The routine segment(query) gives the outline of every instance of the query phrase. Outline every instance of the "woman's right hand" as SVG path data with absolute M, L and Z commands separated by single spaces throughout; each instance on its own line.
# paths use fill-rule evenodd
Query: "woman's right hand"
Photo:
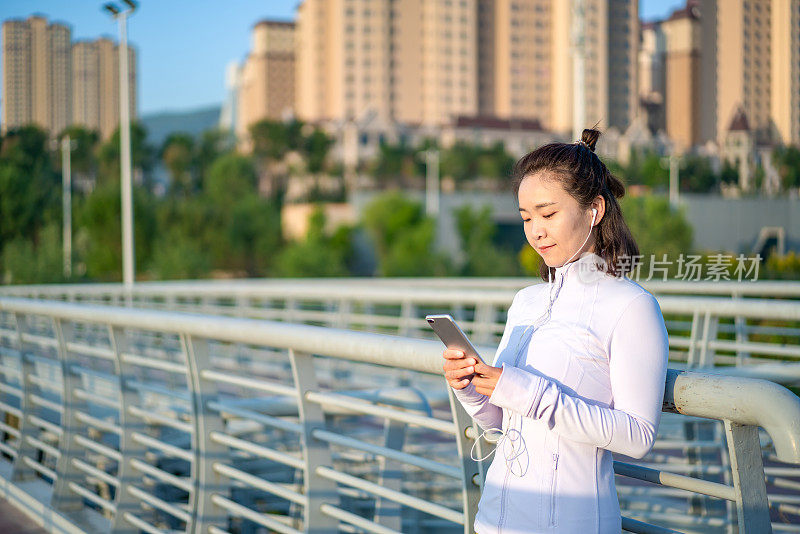
M 466 358 L 463 351 L 455 349 L 446 349 L 443 354 L 445 360 L 443 366 L 446 380 L 451 387 L 458 390 L 465 388 L 469 384 L 474 373 L 474 367 L 476 360 L 472 357 Z

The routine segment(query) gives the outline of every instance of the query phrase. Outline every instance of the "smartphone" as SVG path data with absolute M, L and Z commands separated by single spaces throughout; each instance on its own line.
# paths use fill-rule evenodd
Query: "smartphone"
M 465 357 L 472 357 L 484 364 L 485 363 L 462 330 L 448 313 L 447 314 L 431 315 L 426 316 L 426 320 L 447 348 L 461 350 L 465 353 Z

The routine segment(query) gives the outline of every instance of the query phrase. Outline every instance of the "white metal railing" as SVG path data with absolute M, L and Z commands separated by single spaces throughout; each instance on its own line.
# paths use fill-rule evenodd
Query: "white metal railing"
M 260 527 L 279 532 L 343 531 L 392 532 L 470 532 L 484 466 L 468 457 L 477 430 L 441 378 L 441 348 L 439 342 L 283 322 L 0 297 L 0 445 L 0 493 L 54 530 L 117 531 L 246 532 Z M 671 370 L 665 388 L 665 413 L 656 447 L 642 462 L 615 461 L 620 482 L 631 476 L 651 484 L 619 485 L 623 505 L 632 504 L 643 491 L 659 498 L 659 505 L 645 509 L 625 505 L 624 529 L 634 532 L 721 531 L 737 523 L 741 533 L 797 529 L 789 523 L 771 520 L 769 512 L 798 515 L 796 493 L 768 493 L 765 478 L 796 488 L 800 457 L 800 399 L 784 388 L 768 381 Z M 697 425 L 704 420 L 723 421 L 725 447 L 718 461 L 660 463 L 665 454 L 677 459 L 719 448 L 717 441 L 684 443 L 669 434 L 669 428 Z M 698 510 L 684 496 L 693 494 L 710 496 L 723 506 Z M 768 453 L 763 466 L 758 426 Z
M 361 283 L 353 279 L 318 279 L 311 281 L 240 281 L 170 282 L 138 284 L 130 295 L 118 284 L 41 286 L 13 286 L 0 289 L 0 294 L 71 301 L 122 305 L 128 303 L 141 307 L 238 316 L 398 334 L 416 337 L 430 337 L 430 331 L 421 319 L 428 312 L 451 312 L 477 343 L 489 344 L 497 341 L 503 329 L 506 310 L 517 290 L 459 287 L 458 283 L 479 284 L 475 279 L 394 279 Z M 666 282 L 652 284 L 666 321 L 673 365 L 687 368 L 709 368 L 717 366 L 737 366 L 736 370 L 726 369 L 726 373 L 767 379 L 788 385 L 800 383 L 800 300 L 786 298 L 800 293 L 800 282 L 713 283 Z M 675 295 L 671 292 L 685 292 L 694 287 L 699 294 L 759 295 L 765 298 Z M 496 283 L 519 283 L 519 279 L 494 279 Z

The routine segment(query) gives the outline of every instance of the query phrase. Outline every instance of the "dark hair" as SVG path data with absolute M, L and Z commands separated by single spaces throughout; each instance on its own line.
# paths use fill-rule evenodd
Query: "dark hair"
M 639 249 L 624 219 L 618 199 L 624 196 L 625 188 L 622 182 L 611 174 L 606 166 L 595 153 L 595 146 L 600 134 L 597 129 L 584 129 L 580 141 L 573 143 L 552 143 L 541 147 L 520 158 L 515 164 L 512 175 L 513 192 L 517 197 L 520 187 L 525 178 L 540 171 L 550 171 L 554 180 L 558 180 L 565 191 L 573 197 L 583 209 L 589 209 L 593 200 L 600 195 L 605 199 L 605 212 L 594 233 L 594 247 L 597 254 L 605 260 L 605 271 L 615 276 L 621 276 L 631 271 L 635 267 Z M 547 281 L 550 268 L 542 261 L 539 274 Z

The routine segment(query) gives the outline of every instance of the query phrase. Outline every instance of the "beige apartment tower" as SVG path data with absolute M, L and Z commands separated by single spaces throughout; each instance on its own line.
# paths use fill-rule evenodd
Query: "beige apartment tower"
M 94 41 L 76 41 L 72 47 L 72 123 L 98 131 L 102 139 L 108 139 L 118 126 L 120 114 L 119 103 L 119 49 L 117 44 L 107 38 L 101 38 Z M 128 50 L 130 110 L 131 117 L 136 117 L 136 50 L 129 44 Z
M 53 133 L 58 133 L 70 124 L 71 116 L 70 84 L 71 80 L 71 31 L 68 26 L 57 23 L 48 23 L 44 17 L 33 16 L 25 20 L 8 20 L 2 24 L 2 58 L 3 80 L 2 107 L 2 132 L 29 124 L 35 124 Z
M 552 122 L 547 126 L 555 131 L 577 135 L 584 128 L 598 124 L 602 128 L 614 127 L 623 132 L 629 127 L 638 111 L 638 75 L 639 21 L 637 0 L 577 0 L 565 1 L 552 0 L 552 88 L 550 95 Z
M 757 143 L 780 142 L 788 144 L 800 144 L 800 0 L 699 0 L 702 30 L 701 89 L 704 115 L 708 113 L 706 102 L 714 102 L 714 117 L 704 116 L 704 122 L 713 119 L 716 141 L 722 143 L 738 111 L 742 110 Z
M 775 137 L 777 141 L 787 144 L 800 144 L 800 0 L 773 0 L 771 12 L 771 51 L 770 58 L 772 75 L 771 79 L 770 108 Z
M 554 0 L 478 0 L 479 114 L 507 119 L 535 119 L 548 128 L 553 122 L 551 98 L 553 86 L 553 51 L 555 47 L 552 22 L 554 9 Z
M 477 0 L 430 1 L 420 0 L 375 0 L 368 2 L 349 0 L 305 0 L 298 6 L 296 35 L 297 43 L 296 113 L 300 119 L 308 121 L 332 120 L 389 121 L 435 126 L 446 124 L 461 115 L 475 116 L 478 111 Z
M 677 152 L 683 152 L 700 143 L 701 98 L 700 81 L 701 27 L 699 17 L 699 9 L 695 6 L 691 5 L 673 13 L 671 17 L 661 23 L 666 43 L 665 76 L 666 82 L 665 86 L 666 132 L 673 142 Z
M 254 26 L 252 34 L 252 48 L 242 68 L 239 88 L 238 105 L 237 135 L 241 138 L 247 133 L 247 129 L 250 125 L 263 119 L 279 120 L 294 113 L 295 89 L 295 23 L 264 20 Z

